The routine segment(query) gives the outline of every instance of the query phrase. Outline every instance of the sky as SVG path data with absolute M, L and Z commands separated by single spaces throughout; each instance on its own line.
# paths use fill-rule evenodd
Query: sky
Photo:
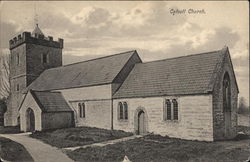
M 157 1 L 153 2 L 147 1 L 86 1 L 28 1 L 24 2 L 16 1 L 0 1 L 0 53 L 9 53 L 8 44 L 10 39 L 25 31 L 33 32 L 35 25 L 35 16 L 40 28 L 46 36 L 53 36 L 55 40 L 62 38 L 64 39 L 63 60 L 63 64 L 67 64 L 122 52 L 132 50 L 136 50 L 144 62 L 204 52 L 219 50 L 228 45 L 240 92 L 239 96 L 243 96 L 249 104 L 249 7 L 247 1 L 184 1 Z M 189 12 L 198 10 L 200 13 Z M 172 11 L 176 11 L 174 15 Z

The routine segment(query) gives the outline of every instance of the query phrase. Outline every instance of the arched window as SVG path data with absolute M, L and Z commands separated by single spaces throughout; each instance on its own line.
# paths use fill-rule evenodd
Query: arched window
M 79 103 L 78 106 L 79 110 L 79 114 L 80 118 L 85 118 L 85 104 L 83 103 Z
M 169 99 L 166 99 L 165 102 L 165 110 L 166 108 L 165 113 L 165 120 L 171 120 L 171 103 Z
M 173 99 L 172 101 L 173 105 L 173 118 L 174 120 L 178 120 L 178 104 L 176 100 L 177 99 Z
M 128 107 L 127 102 L 122 102 L 124 103 L 120 102 L 118 104 L 118 119 L 124 120 L 122 119 L 127 120 L 128 118 Z
M 121 102 L 119 102 L 118 105 L 118 113 L 119 111 L 118 117 L 119 119 L 123 119 L 123 106 Z
M 223 80 L 223 103 L 224 111 L 231 111 L 231 91 L 230 78 L 228 73 L 225 73 Z
M 167 99 L 165 100 L 164 113 L 163 111 L 164 115 L 163 116 L 164 120 L 178 120 L 178 103 L 176 99 L 171 99 L 173 100 Z
M 126 102 L 123 103 L 124 113 L 124 119 L 128 119 L 128 106 Z
M 80 102 L 78 105 L 79 113 L 80 118 L 81 117 L 82 111 L 82 106 Z
M 80 117 L 85 118 L 85 103 L 82 103 L 82 115 L 81 113 L 82 116 Z

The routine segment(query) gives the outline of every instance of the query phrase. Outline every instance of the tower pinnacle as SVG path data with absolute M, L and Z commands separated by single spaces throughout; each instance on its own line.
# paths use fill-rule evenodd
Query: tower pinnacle
M 33 32 L 32 31 L 32 36 L 38 37 L 40 35 L 44 36 L 43 32 L 41 30 L 38 25 L 37 23 L 36 26 Z

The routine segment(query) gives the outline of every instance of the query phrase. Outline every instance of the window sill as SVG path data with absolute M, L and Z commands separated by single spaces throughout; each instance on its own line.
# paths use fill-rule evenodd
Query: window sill
M 118 119 L 119 122 L 128 122 L 128 119 Z
M 179 123 L 181 121 L 179 120 L 163 120 L 164 123 Z

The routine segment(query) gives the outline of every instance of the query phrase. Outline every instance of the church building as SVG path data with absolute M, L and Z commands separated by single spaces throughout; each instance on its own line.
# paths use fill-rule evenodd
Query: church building
M 143 62 L 136 51 L 130 51 L 62 66 L 62 59 L 63 39 L 54 40 L 51 36 L 46 37 L 37 25 L 33 33 L 25 32 L 9 41 L 11 54 L 10 68 L 11 94 L 7 112 L 5 114 L 5 125 L 20 125 L 21 131 L 41 131 L 49 129 L 84 126 L 128 131 L 137 134 L 143 134 L 152 133 L 172 137 L 191 140 L 211 141 L 229 139 L 236 136 L 237 120 L 237 100 L 239 92 L 228 47 L 219 50 L 149 62 Z

